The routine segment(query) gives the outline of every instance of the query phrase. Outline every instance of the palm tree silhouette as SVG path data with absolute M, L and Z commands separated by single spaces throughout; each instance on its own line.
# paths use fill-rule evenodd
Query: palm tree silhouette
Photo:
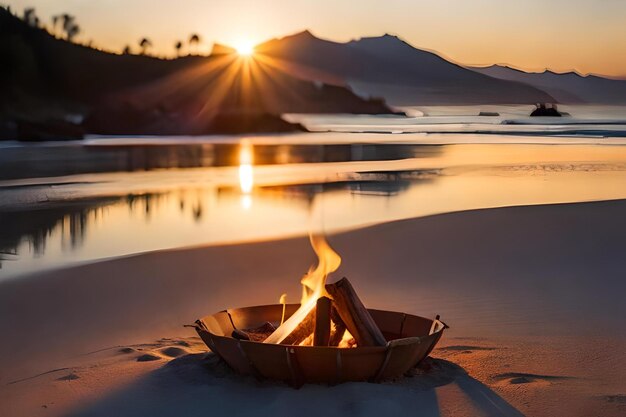
M 175 44 L 176 53 L 179 58 L 181 50 L 181 49 L 183 45 L 181 41 L 177 41 Z
M 142 49 L 142 54 L 145 55 L 146 55 L 147 50 L 151 47 L 152 47 L 152 42 L 147 38 L 143 38 L 140 42 L 139 44 Z
M 75 21 L 75 17 L 69 14 L 65 13 L 60 16 L 60 19 L 62 24 L 62 28 L 66 35 L 66 39 L 71 41 L 71 37 L 75 36 L 80 30 L 77 25 Z M 78 29 L 74 29 L 75 26 Z
M 61 19 L 61 15 L 53 15 L 52 18 L 52 32 L 55 37 L 56 37 L 57 33 L 56 34 L 57 29 L 57 25 L 60 21 Z
M 36 15 L 35 13 L 35 9 L 31 7 L 24 9 L 23 19 L 29 26 L 36 27 L 38 26 L 39 20 Z
M 197 34 L 195 33 L 191 35 L 189 39 L 190 50 L 193 45 L 195 45 L 195 50 L 197 55 L 198 45 L 200 44 L 201 40 L 200 36 Z
M 75 23 L 74 23 L 68 28 L 67 33 L 67 37 L 68 41 L 72 42 L 73 39 L 80 31 L 81 30 L 79 25 Z

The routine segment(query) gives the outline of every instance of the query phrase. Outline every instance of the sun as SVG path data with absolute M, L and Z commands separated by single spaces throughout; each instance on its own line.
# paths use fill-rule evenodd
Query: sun
M 250 41 L 245 40 L 238 42 L 235 46 L 235 48 L 239 56 L 251 56 L 254 52 L 254 44 Z

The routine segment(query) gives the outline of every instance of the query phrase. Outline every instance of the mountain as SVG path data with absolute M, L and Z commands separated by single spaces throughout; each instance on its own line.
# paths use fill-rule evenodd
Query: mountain
M 553 97 L 537 88 L 519 82 L 498 79 L 472 71 L 450 62 L 431 52 L 415 48 L 397 37 L 389 35 L 361 39 L 344 43 L 334 42 L 317 38 L 307 30 L 294 35 L 268 41 L 255 47 L 256 53 L 275 65 L 303 79 L 316 79 L 324 82 L 350 86 L 355 91 L 364 96 L 384 97 L 388 103 L 397 105 L 506 103 L 511 104 L 555 101 Z
M 556 98 L 559 103 L 569 103 L 626 104 L 626 80 L 609 79 L 593 75 L 584 76 L 574 72 L 556 73 L 548 70 L 538 73 L 526 72 L 505 66 L 494 65 L 487 67 L 468 67 L 473 71 L 496 78 L 512 81 L 522 82 L 543 90 Z
M 39 123 L 55 120 L 55 131 L 63 129 L 56 121 L 72 115 L 74 120 L 85 117 L 96 124 L 84 126 L 92 133 L 102 133 L 102 120 L 106 120 L 106 133 L 193 134 L 209 133 L 237 120 L 237 114 L 245 115 L 245 126 L 254 126 L 254 120 L 262 121 L 264 126 L 280 126 L 264 116 L 259 118 L 253 115 L 279 115 L 286 112 L 311 113 L 392 113 L 381 100 L 365 100 L 343 86 L 321 84 L 295 77 L 279 69 L 254 60 L 245 60 L 226 47 L 218 47 L 215 54 L 207 57 L 189 56 L 176 59 L 160 59 L 152 56 L 109 53 L 53 37 L 43 29 L 32 27 L 0 7 L 0 120 L 20 120 L 30 131 L 42 128 Z M 212 126 L 210 121 L 218 115 L 220 119 Z

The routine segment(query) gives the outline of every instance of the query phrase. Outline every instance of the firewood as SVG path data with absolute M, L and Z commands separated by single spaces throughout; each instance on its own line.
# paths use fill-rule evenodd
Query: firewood
M 346 330 L 346 326 L 333 303 L 331 303 L 331 320 L 334 325 L 331 329 L 331 333 L 328 346 L 338 346 L 341 341 Z
M 277 329 L 271 322 L 266 322 L 259 327 L 246 329 L 243 331 L 246 333 L 250 340 L 259 342 L 263 341 Z
M 313 308 L 307 315 L 287 337 L 280 343 L 282 344 L 295 345 L 299 344 L 314 332 L 315 324 L 315 320 L 316 308 Z
M 316 311 L 315 318 L 315 322 L 313 342 L 313 346 L 328 346 L 331 332 L 331 300 L 326 297 L 320 297 L 317 301 L 315 311 Z
M 246 329 L 234 329 L 231 335 L 233 338 L 241 340 L 248 340 L 257 342 L 261 342 L 265 340 L 270 334 L 276 330 L 275 326 L 269 322 L 265 322 L 265 323 L 258 327 Z
M 333 297 L 333 303 L 346 326 L 348 330 L 354 337 L 359 347 L 370 346 L 384 346 L 388 343 L 368 311 L 358 297 L 349 281 L 345 277 L 335 283 L 326 285 L 326 291 Z
M 243 331 L 238 329 L 234 329 L 232 332 L 231 336 L 236 339 L 243 340 L 250 340 L 250 339 L 247 333 Z

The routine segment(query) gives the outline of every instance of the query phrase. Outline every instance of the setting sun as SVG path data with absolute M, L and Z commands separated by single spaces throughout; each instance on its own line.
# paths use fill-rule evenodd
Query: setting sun
M 253 54 L 254 50 L 254 45 L 252 42 L 248 41 L 241 41 L 235 45 L 235 48 L 239 56 L 249 56 Z

